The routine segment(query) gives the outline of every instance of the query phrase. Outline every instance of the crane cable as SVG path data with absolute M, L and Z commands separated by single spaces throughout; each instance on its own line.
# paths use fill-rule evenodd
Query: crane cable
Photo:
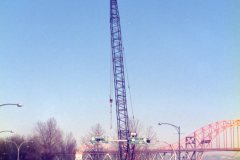
M 129 95 L 130 104 L 132 116 L 132 122 L 133 128 L 131 129 L 134 129 L 135 134 L 136 132 L 135 121 L 134 117 L 135 119 L 134 114 L 133 105 L 131 91 L 130 87 L 130 83 L 128 73 L 127 65 L 124 51 L 124 47 L 123 49 L 123 59 L 124 61 L 126 74 L 127 84 Z
M 110 78 L 110 91 L 109 96 L 110 110 L 109 115 L 110 113 L 110 131 L 112 128 L 112 106 L 113 100 L 112 96 L 113 90 L 112 92 L 113 88 L 112 90 L 113 80 L 113 76 L 112 72 L 113 74 L 112 61 L 112 56 L 110 53 L 110 76 L 109 74 Z

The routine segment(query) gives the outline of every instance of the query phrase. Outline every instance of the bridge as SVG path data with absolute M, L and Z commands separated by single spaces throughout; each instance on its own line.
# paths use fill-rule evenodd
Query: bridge
M 201 128 L 190 134 L 182 139 L 180 143 L 181 159 L 184 160 L 204 160 L 204 153 L 213 152 L 218 152 L 216 153 L 225 152 L 236 152 L 236 153 L 240 152 L 240 120 L 222 120 L 224 121 L 219 121 L 205 126 Z M 170 144 L 163 147 L 152 148 L 148 147 L 142 149 L 136 150 L 135 160 L 174 160 L 178 158 L 178 143 Z M 107 150 L 97 151 L 90 150 L 82 152 L 81 160 L 118 160 L 118 152 L 115 150 Z

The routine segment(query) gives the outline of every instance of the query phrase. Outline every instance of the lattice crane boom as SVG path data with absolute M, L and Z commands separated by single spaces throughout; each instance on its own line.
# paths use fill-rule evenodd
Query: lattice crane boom
M 127 140 L 130 136 L 129 126 L 129 122 L 127 106 L 126 87 L 125 83 L 124 66 L 123 52 L 122 39 L 120 21 L 120 17 L 119 13 L 117 0 L 110 0 L 110 19 L 111 41 L 112 60 L 113 70 L 114 83 L 115 95 L 115 101 L 116 107 L 117 123 L 118 135 L 118 139 L 123 140 Z M 129 143 L 127 142 L 119 142 L 119 156 L 120 160 L 126 160 L 131 159 Z

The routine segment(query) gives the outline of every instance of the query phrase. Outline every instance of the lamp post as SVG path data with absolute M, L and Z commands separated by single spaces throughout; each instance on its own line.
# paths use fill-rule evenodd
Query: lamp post
M 22 144 L 21 142 L 19 146 L 16 142 L 12 141 L 6 141 L 15 145 L 17 149 L 17 160 L 21 160 L 19 159 L 20 157 L 20 150 L 23 144 L 30 142 L 28 141 L 23 141 Z
M 181 134 L 180 130 L 180 126 L 177 126 L 173 124 L 169 123 L 158 123 L 158 125 L 168 125 L 173 127 L 177 130 L 178 134 L 178 160 L 181 160 L 181 154 L 180 141 L 180 134 Z
M 22 107 L 22 104 L 16 103 L 7 103 L 3 104 L 0 104 L 0 107 L 5 106 L 13 106 Z

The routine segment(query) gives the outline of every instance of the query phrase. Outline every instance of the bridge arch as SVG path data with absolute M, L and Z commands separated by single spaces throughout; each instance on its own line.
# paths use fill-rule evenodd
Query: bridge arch
M 191 134 L 186 137 L 181 142 L 182 147 L 186 148 L 211 149 L 212 149 L 233 150 L 239 148 L 240 148 L 240 120 L 222 120 L 224 121 L 220 121 L 213 123 L 209 124 L 197 130 Z
M 182 139 L 181 140 L 181 156 L 185 158 L 182 159 L 193 160 L 201 160 L 205 152 L 210 152 L 231 151 L 240 152 L 240 120 L 223 120 L 221 121 L 215 122 L 204 126 L 198 129 L 192 133 Z M 168 145 L 163 147 L 159 148 L 159 152 L 165 152 L 167 149 L 170 153 L 171 151 Z M 177 150 L 178 146 L 178 142 L 171 145 Z

